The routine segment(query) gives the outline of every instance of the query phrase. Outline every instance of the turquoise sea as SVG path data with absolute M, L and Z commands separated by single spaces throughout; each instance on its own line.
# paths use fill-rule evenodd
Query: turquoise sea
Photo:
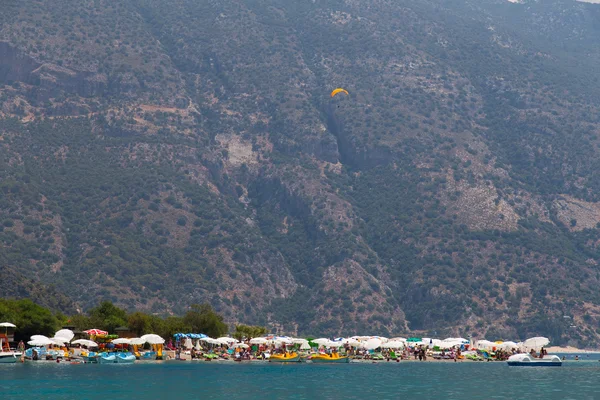
M 402 362 L 358 363 L 331 365 L 250 363 L 192 362 L 173 361 L 154 363 L 118 364 L 110 365 L 54 363 L 30 363 L 11 365 L 0 365 L 0 399 L 75 399 L 79 400 L 162 399 L 353 399 L 600 399 L 600 364 L 597 357 L 582 361 L 568 361 L 561 367 L 508 367 L 505 363 L 493 362 L 471 363 Z

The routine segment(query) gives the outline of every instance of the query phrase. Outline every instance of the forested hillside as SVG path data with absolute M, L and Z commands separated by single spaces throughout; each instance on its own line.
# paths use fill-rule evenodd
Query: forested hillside
M 0 290 L 2 297 L 31 297 L 38 303 L 64 312 L 85 311 L 107 299 L 129 310 L 141 309 L 161 316 L 186 313 L 187 304 L 210 303 L 229 323 L 243 322 L 295 334 L 397 334 L 415 331 L 496 339 L 548 335 L 555 344 L 591 345 L 600 342 L 600 249 L 600 5 L 572 1 L 428 0 L 199 1 L 195 0 L 24 0 L 5 4 L 0 17 Z M 347 88 L 349 95 L 329 96 L 335 87 Z

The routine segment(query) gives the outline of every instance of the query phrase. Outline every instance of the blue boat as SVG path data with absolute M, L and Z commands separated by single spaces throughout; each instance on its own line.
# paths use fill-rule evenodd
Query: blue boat
M 116 362 L 120 364 L 131 364 L 135 362 L 136 358 L 133 354 L 125 352 L 126 353 L 117 353 L 116 356 Z
M 82 353 L 82 355 L 81 356 L 85 363 L 97 363 L 98 361 L 99 356 L 98 355 L 96 352 L 90 352 L 86 353 Z
M 157 358 L 157 352 L 153 351 L 147 351 L 141 355 L 141 359 L 144 360 L 156 360 Z
M 99 357 L 98 358 L 98 363 L 101 364 L 113 364 L 117 362 L 116 357 L 114 354 L 104 353 L 100 353 Z

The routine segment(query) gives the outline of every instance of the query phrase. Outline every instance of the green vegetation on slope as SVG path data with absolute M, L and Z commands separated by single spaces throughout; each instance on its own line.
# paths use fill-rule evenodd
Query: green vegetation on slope
M 186 304 L 209 303 L 229 322 L 244 321 L 291 333 L 340 334 L 360 333 L 391 334 L 413 329 L 461 335 L 521 336 L 547 334 L 557 343 L 594 343 L 600 338 L 598 282 L 599 167 L 600 99 L 598 5 L 559 1 L 517 3 L 495 0 L 410 1 L 353 3 L 332 0 L 299 3 L 282 0 L 200 2 L 191 0 L 57 1 L 51 5 L 29 0 L 9 6 L 0 19 L 0 273 L 10 276 L 0 287 L 13 297 L 31 297 L 49 307 L 71 313 L 75 306 L 87 310 L 103 300 L 160 315 L 184 314 Z M 330 89 L 345 86 L 351 95 L 329 99 Z

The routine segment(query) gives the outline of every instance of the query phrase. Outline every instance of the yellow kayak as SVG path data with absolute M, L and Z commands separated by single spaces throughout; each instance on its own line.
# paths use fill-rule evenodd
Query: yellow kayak
M 309 358 L 314 363 L 349 363 L 351 359 L 347 356 L 341 356 L 336 353 L 328 354 L 324 354 L 318 353 L 320 354 L 314 354 Z
M 272 362 L 301 362 L 301 358 L 299 354 L 295 352 L 291 352 L 291 353 L 278 354 L 274 354 L 270 356 L 269 361 Z

